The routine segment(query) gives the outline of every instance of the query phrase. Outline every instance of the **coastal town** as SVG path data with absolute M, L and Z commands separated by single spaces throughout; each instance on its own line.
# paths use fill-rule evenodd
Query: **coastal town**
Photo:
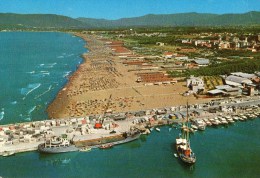
M 138 139 L 141 134 L 149 134 L 155 126 L 158 132 L 160 125 L 169 125 L 173 127 L 178 127 L 189 117 L 192 123 L 190 132 L 194 133 L 198 130 L 205 130 L 206 126 L 226 126 L 237 121 L 243 121 L 257 118 L 260 113 L 259 87 L 260 76 L 259 72 L 250 73 L 242 72 L 233 72 L 228 75 L 210 76 L 204 76 L 196 77 L 192 75 L 188 77 L 178 76 L 173 77 L 169 71 L 182 71 L 192 68 L 198 69 L 207 67 L 213 61 L 206 58 L 199 57 L 192 59 L 180 53 L 183 49 L 179 49 L 175 53 L 163 50 L 160 55 L 146 55 L 134 52 L 141 47 L 128 49 L 126 44 L 122 41 L 104 37 L 103 33 L 83 32 L 73 34 L 87 41 L 88 52 L 82 55 L 84 62 L 78 66 L 78 70 L 69 77 L 69 81 L 60 92 L 48 108 L 49 120 L 11 124 L 0 126 L 0 155 L 37 150 L 47 140 L 64 135 L 76 146 L 78 150 L 87 147 L 97 148 L 109 144 L 115 145 Z M 161 42 L 154 45 L 165 46 Z M 138 135 L 131 137 L 133 133 Z M 124 37 L 119 34 L 119 38 Z
M 0 0 L 0 9 L 0 105 L 0 178 L 131 178 L 231 178 L 260 178 L 259 162 L 260 155 L 260 0 L 191 0 L 162 0 L 158 1 L 144 0 L 100 0 L 78 1 L 64 0 L 60 1 L 46 0 Z

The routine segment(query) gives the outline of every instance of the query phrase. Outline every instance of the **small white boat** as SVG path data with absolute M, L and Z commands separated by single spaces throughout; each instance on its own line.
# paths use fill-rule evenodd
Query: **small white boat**
M 197 130 L 198 130 L 198 127 L 197 126 L 192 124 L 191 127 L 192 129 Z
M 160 128 L 155 128 L 156 131 L 160 132 Z

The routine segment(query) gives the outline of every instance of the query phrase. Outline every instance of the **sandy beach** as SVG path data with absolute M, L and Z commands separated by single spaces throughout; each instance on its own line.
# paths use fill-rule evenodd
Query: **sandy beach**
M 204 99 L 197 99 L 193 96 L 184 96 L 182 95 L 187 89 L 184 82 L 179 82 L 175 84 L 161 85 L 144 85 L 144 83 L 136 83 L 137 71 L 132 71 L 133 67 L 129 66 L 123 64 L 123 60 L 113 54 L 111 48 L 105 45 L 105 39 L 100 40 L 97 36 L 78 33 L 74 34 L 87 42 L 86 48 L 90 51 L 82 55 L 84 61 L 70 77 L 68 82 L 64 88 L 60 91 L 54 101 L 49 106 L 47 110 L 49 117 L 54 119 L 63 118 L 80 117 L 95 114 L 102 114 L 107 111 L 111 111 L 115 113 L 119 112 L 134 111 L 171 106 L 184 105 L 189 99 L 189 103 L 200 103 L 207 101 Z

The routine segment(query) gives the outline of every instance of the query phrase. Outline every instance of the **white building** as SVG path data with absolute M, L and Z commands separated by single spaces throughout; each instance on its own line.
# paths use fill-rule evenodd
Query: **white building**
M 204 90 L 205 89 L 204 86 L 204 82 L 202 78 L 192 76 L 188 79 L 187 80 L 186 86 L 192 90 L 192 91 L 196 93 L 200 90 Z

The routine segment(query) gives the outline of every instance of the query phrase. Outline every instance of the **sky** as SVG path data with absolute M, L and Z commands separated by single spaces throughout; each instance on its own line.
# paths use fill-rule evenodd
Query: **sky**
M 54 14 L 63 15 L 75 18 L 80 17 L 96 18 L 115 19 L 130 17 L 135 17 L 144 15 L 149 14 L 169 14 L 190 12 L 207 13 L 223 14 L 228 13 L 244 13 L 250 11 L 260 11 L 260 0 L 0 0 L 0 13 L 10 13 L 33 14 Z

